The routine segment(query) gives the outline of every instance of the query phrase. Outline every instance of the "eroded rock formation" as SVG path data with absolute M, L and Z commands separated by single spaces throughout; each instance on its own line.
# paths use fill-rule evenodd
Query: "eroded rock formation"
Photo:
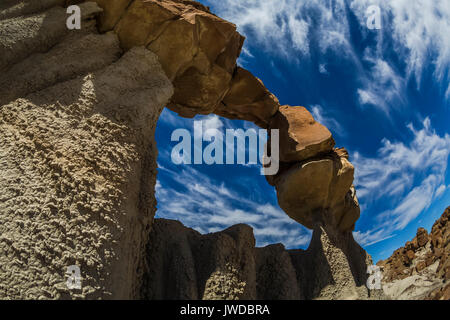
M 394 299 L 421 299 L 450 300 L 450 207 L 445 210 L 443 214 L 434 224 L 430 234 L 423 228 L 418 228 L 416 237 L 394 252 L 391 257 L 377 264 L 383 268 L 383 283 L 385 292 Z
M 236 65 L 244 39 L 232 24 L 212 14 L 207 7 L 189 0 L 98 0 L 93 2 L 49 0 L 39 2 L 28 0 L 7 0 L 0 4 L 0 157 L 0 298 L 277 298 L 281 299 L 320 298 L 367 298 L 370 294 L 365 288 L 367 254 L 354 242 L 351 232 L 359 215 L 359 207 L 353 183 L 353 169 L 345 149 L 333 149 L 334 141 L 328 129 L 316 122 L 304 107 L 280 106 L 277 98 L 252 74 Z M 276 187 L 280 205 L 290 217 L 314 230 L 311 245 L 307 251 L 287 252 L 280 246 L 255 249 L 253 236 L 248 227 L 237 226 L 218 234 L 204 236 L 168 222 L 153 223 L 155 207 L 156 147 L 154 141 L 154 127 L 164 105 L 186 117 L 212 113 L 231 118 L 251 121 L 264 128 L 280 130 L 281 172 L 267 180 Z M 83 271 L 83 288 L 77 292 L 65 288 L 64 269 L 71 264 L 78 264 Z M 82 29 L 69 31 L 66 26 L 67 13 L 63 5 L 79 3 L 82 14 Z M 177 273 L 167 278 L 166 267 Z M 173 228 L 177 232 L 165 233 L 163 228 Z
M 344 234 L 324 225 L 315 230 L 310 246 L 307 250 L 287 250 L 280 244 L 256 248 L 252 229 L 245 225 L 237 225 L 221 232 L 205 235 L 185 227 L 179 221 L 156 219 L 153 225 L 148 254 L 148 269 L 143 288 L 143 296 L 148 299 L 253 299 L 284 300 L 315 299 L 378 299 L 384 296 L 380 291 L 369 292 L 366 288 L 366 266 L 372 263 L 370 256 L 355 242 L 350 233 Z

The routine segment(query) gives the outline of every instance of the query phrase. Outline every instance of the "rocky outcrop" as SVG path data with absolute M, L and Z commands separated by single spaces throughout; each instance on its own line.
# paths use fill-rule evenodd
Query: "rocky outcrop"
M 353 240 L 351 232 L 359 215 L 358 201 L 353 186 L 353 168 L 344 149 L 333 150 L 334 141 L 329 131 L 315 121 L 304 107 L 280 106 L 277 98 L 252 74 L 236 65 L 244 39 L 232 24 L 212 14 L 207 7 L 191 0 L 98 0 L 93 2 L 48 0 L 7 0 L 0 3 L 0 133 L 0 193 L 0 298 L 206 298 L 264 298 L 268 299 L 331 298 L 366 298 L 362 285 L 368 256 Z M 255 249 L 253 236 L 247 226 L 237 226 L 217 234 L 203 236 L 179 226 L 152 225 L 155 211 L 154 187 L 156 176 L 156 150 L 154 131 L 159 114 L 165 105 L 185 117 L 213 113 L 231 118 L 251 121 L 264 128 L 280 130 L 281 172 L 267 180 L 276 187 L 280 204 L 289 216 L 315 231 L 308 251 L 287 252 L 280 246 Z M 66 26 L 67 13 L 64 5 L 79 3 L 82 15 L 82 30 L 68 30 Z M 82 290 L 68 290 L 65 284 L 65 268 L 70 265 L 82 267 Z M 175 233 L 158 232 L 159 228 L 175 228 Z M 175 272 L 167 276 L 166 268 Z
M 147 266 L 149 271 L 146 276 L 143 295 L 149 299 L 251 299 L 284 300 L 315 299 L 379 299 L 385 296 L 378 290 L 370 291 L 366 288 L 367 274 L 367 264 L 371 264 L 371 259 L 364 250 L 355 243 L 350 233 L 344 234 L 328 228 L 324 225 L 315 230 L 310 246 L 307 250 L 287 250 L 280 244 L 255 249 L 255 241 L 251 227 L 244 225 L 237 225 L 221 232 L 204 235 L 185 227 L 179 221 L 155 219 L 147 254 Z
M 306 299 L 333 300 L 373 300 L 388 299 L 381 290 L 368 290 L 366 284 L 368 279 L 367 266 L 372 265 L 372 259 L 354 240 L 351 232 L 342 232 L 335 229 L 332 225 L 326 223 L 318 224 L 314 228 L 310 245 L 306 251 L 300 250 L 291 250 L 290 253 L 294 267 L 297 272 L 298 281 L 302 284 L 302 290 Z
M 315 121 L 312 115 L 303 107 L 299 107 L 283 106 L 275 116 L 271 119 L 270 128 L 280 130 L 280 162 L 298 162 L 332 152 L 335 142 L 330 132 L 326 127 Z
M 430 234 L 423 228 L 418 228 L 416 237 L 394 252 L 392 256 L 385 260 L 377 264 L 383 268 L 383 285 L 386 293 L 395 299 L 423 299 L 450 300 L 450 225 L 449 221 L 450 217 L 450 207 L 445 210 L 441 218 L 434 223 Z

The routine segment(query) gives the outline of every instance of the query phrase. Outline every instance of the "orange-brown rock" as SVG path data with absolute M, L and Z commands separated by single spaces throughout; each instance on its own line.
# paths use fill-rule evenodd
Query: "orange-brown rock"
M 421 247 L 425 246 L 428 242 L 428 232 L 423 228 L 419 228 L 417 231 L 417 242 L 419 247 Z
M 228 118 L 252 121 L 263 127 L 267 127 L 271 117 L 279 110 L 279 103 L 277 98 L 267 90 L 262 81 L 254 76 L 248 71 L 240 67 L 238 67 L 233 77 L 230 90 L 223 100 L 223 102 L 215 112 L 217 114 Z
M 415 254 L 414 251 L 410 250 L 409 249 L 406 253 L 407 256 L 409 260 L 413 260 L 415 258 Z
M 417 272 L 421 272 L 422 270 L 426 268 L 426 263 L 425 261 L 421 261 L 417 264 L 416 268 Z
M 336 154 L 340 157 L 346 158 L 347 160 L 349 159 L 349 155 L 348 151 L 344 148 L 335 148 L 334 150 Z
M 307 109 L 303 107 L 281 106 L 273 118 L 270 123 L 270 129 L 280 129 L 280 162 L 293 162 L 300 161 L 328 153 L 333 149 L 335 142 L 330 132 L 326 127 L 315 121 L 312 115 Z
M 0 202 L 0 298 L 34 299 L 67 298 L 117 299 L 150 297 L 179 298 L 249 298 L 282 299 L 315 298 L 344 299 L 369 298 L 365 285 L 367 264 L 371 264 L 365 252 L 354 242 L 351 232 L 359 215 L 359 206 L 353 186 L 353 168 L 344 149 L 333 150 L 334 142 L 329 130 L 314 121 L 310 113 L 301 107 L 280 107 L 277 99 L 267 90 L 262 82 L 236 64 L 244 39 L 236 30 L 236 26 L 213 15 L 207 7 L 191 0 L 97 0 L 92 2 L 57 0 L 3 0 L 0 5 L 0 85 L 0 127 L 3 122 L 0 148 L 7 161 L 0 161 L 0 186 L 6 202 Z M 155 209 L 154 186 L 156 182 L 156 147 L 153 130 L 164 105 L 186 117 L 215 112 L 230 118 L 254 121 L 258 126 L 281 129 L 282 156 L 281 171 L 275 178 L 279 196 L 289 215 L 316 229 L 308 252 L 287 253 L 281 245 L 254 250 L 254 238 L 247 226 L 238 226 L 217 234 L 201 236 L 195 232 L 153 224 Z M 80 265 L 83 276 L 83 289 L 71 292 L 65 285 L 64 268 L 74 264 Z M 68 30 L 66 26 L 67 13 L 64 6 L 78 2 L 82 10 L 82 30 Z M 441 259 L 440 272 L 448 275 L 448 260 Z M 293 268 L 292 258 L 305 267 Z M 445 243 L 444 234 L 435 243 Z M 149 249 L 151 254 L 144 260 L 144 253 Z
M 292 218 L 309 228 L 313 228 L 315 224 L 323 219 L 322 214 L 325 211 L 330 211 L 335 219 L 331 223 L 339 227 L 343 230 L 350 230 L 359 216 L 359 207 L 354 188 L 351 189 L 353 180 L 354 168 L 346 158 L 333 154 L 323 159 L 308 161 L 293 165 L 291 168 L 281 174 L 276 181 L 276 186 L 279 204 L 282 209 Z
M 127 7 L 133 0 L 113 0 L 115 1 L 107 0 L 95 0 L 99 5 L 99 6 L 103 8 L 103 12 L 99 18 L 99 30 L 102 32 L 108 31 L 113 29 L 117 23 Z
M 426 299 L 427 300 L 442 300 L 446 301 L 450 300 L 450 283 L 448 283 L 445 287 L 434 290 Z
M 341 230 L 354 230 L 356 221 L 360 218 L 360 211 L 359 202 L 356 195 L 356 189 L 352 186 L 346 196 L 344 202 L 344 208 L 340 211 L 337 209 L 334 210 L 338 213 L 341 213 L 338 224 L 338 228 Z
M 194 1 L 184 0 L 122 0 L 116 1 L 112 4 L 105 0 L 97 0 L 100 6 L 104 8 L 104 12 L 100 20 L 102 31 L 114 30 L 118 35 L 122 47 L 127 50 L 135 46 L 145 46 L 159 57 L 160 62 L 167 75 L 174 85 L 175 93 L 167 107 L 186 117 L 192 117 L 198 114 L 210 114 L 218 107 L 230 88 L 230 83 L 236 67 L 236 60 L 240 53 L 244 39 L 236 30 L 236 26 L 212 14 L 208 8 Z

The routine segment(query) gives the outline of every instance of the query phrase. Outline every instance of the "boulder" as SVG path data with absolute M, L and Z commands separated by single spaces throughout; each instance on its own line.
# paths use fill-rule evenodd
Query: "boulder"
M 415 258 L 415 254 L 414 251 L 410 250 L 409 249 L 406 253 L 407 256 L 409 260 L 413 260 Z
M 425 246 L 428 242 L 429 238 L 428 237 L 428 232 L 423 228 L 419 228 L 417 231 L 417 242 L 419 247 L 421 247 Z
M 262 82 L 248 71 L 238 66 L 235 72 L 231 84 L 231 88 L 223 100 L 221 105 L 215 110 L 216 114 L 233 119 L 245 120 L 252 121 L 267 129 L 271 117 L 279 110 L 279 103 L 277 98 L 269 92 Z
M 272 119 L 269 125 L 270 129 L 280 129 L 280 162 L 297 162 L 329 153 L 333 149 L 335 142 L 330 132 L 326 127 L 315 121 L 310 112 L 305 107 L 294 107 L 285 105 L 280 107 L 279 110 Z
M 359 207 L 354 188 L 351 189 L 353 180 L 354 168 L 346 158 L 337 156 L 337 154 L 333 154 L 324 159 L 303 162 L 292 166 L 291 168 L 281 174 L 276 181 L 276 187 L 279 205 L 290 217 L 307 227 L 312 229 L 317 221 L 323 221 L 322 215 L 324 211 L 330 211 L 335 219 L 329 222 L 343 230 L 350 230 L 359 216 Z
M 360 209 L 359 202 L 356 195 L 356 190 L 353 185 L 348 192 L 345 197 L 343 209 L 339 210 L 339 207 L 334 210 L 338 216 L 338 228 L 341 230 L 354 230 L 356 221 L 360 218 Z

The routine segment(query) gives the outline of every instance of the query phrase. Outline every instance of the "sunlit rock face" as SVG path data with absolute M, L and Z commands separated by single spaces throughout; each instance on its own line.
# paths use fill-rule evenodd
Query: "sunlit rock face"
M 359 207 L 355 190 L 351 189 L 353 178 L 353 167 L 348 161 L 348 154 L 336 158 L 333 149 L 335 142 L 329 130 L 321 124 L 315 121 L 312 115 L 303 107 L 280 106 L 277 98 L 269 92 L 262 82 L 248 71 L 236 65 L 236 60 L 239 55 L 244 39 L 236 30 L 235 25 L 219 18 L 211 13 L 208 8 L 194 1 L 117 1 L 112 5 L 105 1 L 97 1 L 104 9 L 100 19 L 100 27 L 102 31 L 114 30 L 118 35 L 122 47 L 127 48 L 142 44 L 157 54 L 164 69 L 174 85 L 175 92 L 168 107 L 177 112 L 182 116 L 192 117 L 198 114 L 214 113 L 232 119 L 248 120 L 263 128 L 280 130 L 280 161 L 283 167 L 291 167 L 290 173 L 268 179 L 280 181 L 276 186 L 280 205 L 291 217 L 312 229 L 311 221 L 320 219 L 320 211 L 329 210 L 334 212 L 337 227 L 344 231 L 352 230 L 356 221 L 359 217 Z
M 377 265 L 383 268 L 383 288 L 387 295 L 393 299 L 404 300 L 450 300 L 450 207 L 448 207 L 439 219 L 435 221 L 429 234 L 424 228 L 419 228 L 414 238 L 410 241 L 406 242 L 404 246 L 394 251 L 391 257 L 383 261 L 379 261 Z
M 277 98 L 250 72 L 235 65 L 244 41 L 234 25 L 212 14 L 207 7 L 191 0 L 98 0 L 93 2 L 48 0 L 44 1 L 7 0 L 0 4 L 0 192 L 0 298 L 51 299 L 76 298 L 124 298 L 261 299 L 366 298 L 368 292 L 363 286 L 367 254 L 354 243 L 351 232 L 359 215 L 359 206 L 352 183 L 354 170 L 344 149 L 333 149 L 335 143 L 328 129 L 317 122 L 304 107 L 280 106 Z M 185 117 L 213 113 L 230 118 L 251 121 L 263 128 L 280 130 L 280 172 L 267 180 L 276 188 L 280 205 L 291 218 L 314 230 L 312 243 L 307 251 L 287 251 L 280 245 L 256 249 L 251 228 L 240 225 L 217 234 L 203 236 L 174 223 L 152 222 L 155 213 L 156 147 L 153 135 L 157 120 L 164 105 Z M 65 5 L 78 3 L 81 9 L 82 30 L 68 30 Z M 69 265 L 78 265 L 82 271 L 82 287 L 78 290 L 67 290 L 65 270 Z M 324 263 L 330 266 L 326 271 L 315 266 Z M 174 271 L 165 278 L 166 267 Z M 347 283 L 343 275 L 352 277 Z M 327 274 L 323 281 L 319 274 Z

